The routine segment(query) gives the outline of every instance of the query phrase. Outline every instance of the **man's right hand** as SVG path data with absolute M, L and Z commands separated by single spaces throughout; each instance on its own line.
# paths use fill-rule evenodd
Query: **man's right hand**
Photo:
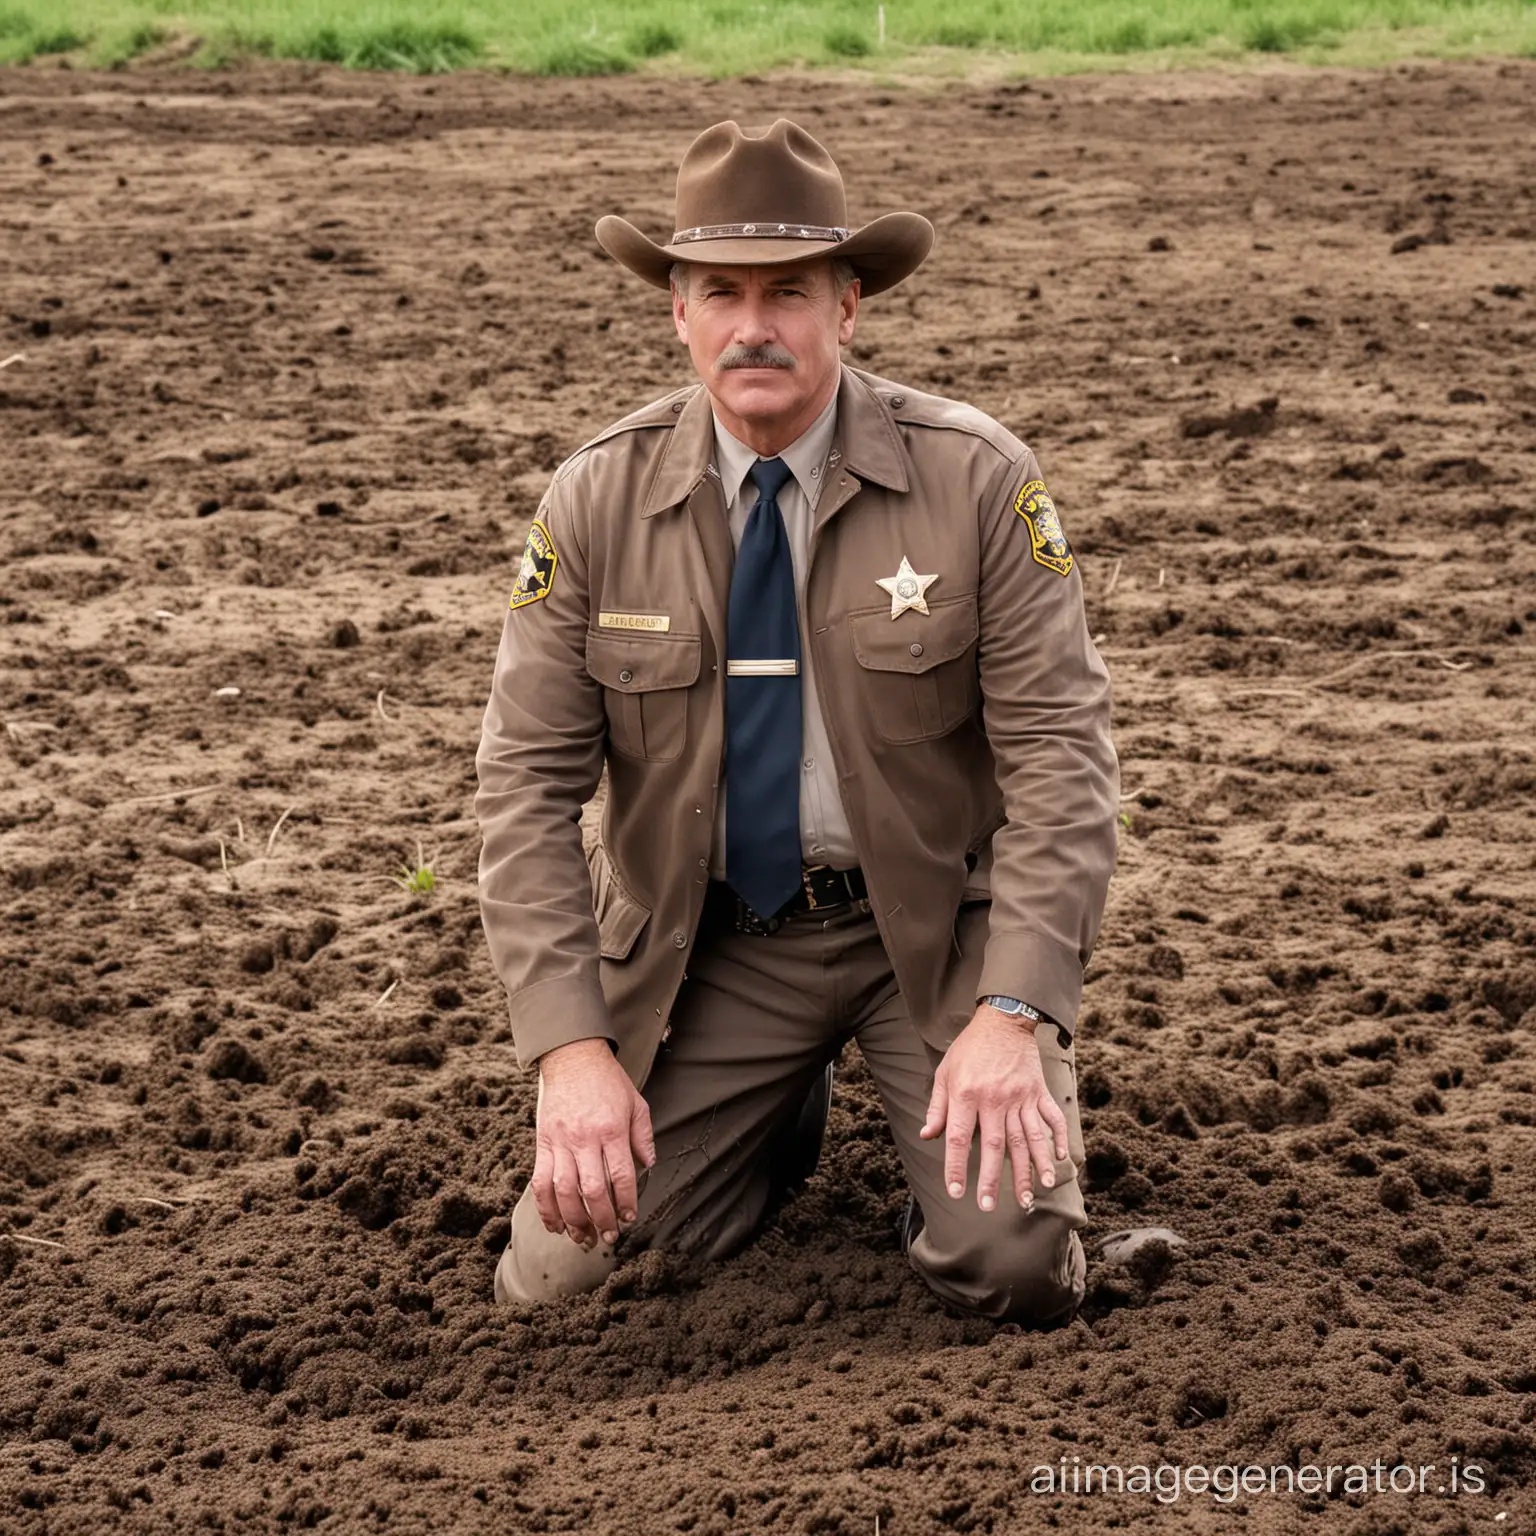
M 531 1183 L 534 1201 L 545 1228 L 555 1235 L 564 1233 L 585 1249 L 618 1240 L 620 1226 L 635 1221 L 638 1195 L 634 1156 L 648 1169 L 656 1161 L 649 1109 L 604 1039 L 583 1039 L 555 1049 L 540 1057 L 535 1163 Z

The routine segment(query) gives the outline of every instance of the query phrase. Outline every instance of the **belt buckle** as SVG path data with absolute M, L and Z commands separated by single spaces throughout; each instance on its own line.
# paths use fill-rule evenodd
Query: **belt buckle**
M 813 912 L 821 909 L 824 904 L 818 902 L 810 877 L 814 874 L 822 873 L 829 870 L 830 866 L 822 864 L 815 866 L 806 866 L 802 868 L 802 888 L 807 901 L 807 910 Z

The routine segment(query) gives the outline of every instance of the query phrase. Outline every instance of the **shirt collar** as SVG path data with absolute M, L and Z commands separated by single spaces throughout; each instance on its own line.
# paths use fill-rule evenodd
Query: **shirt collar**
M 805 432 L 778 455 L 786 464 L 809 505 L 814 507 L 820 491 L 821 475 L 831 449 L 837 422 L 837 395 L 835 391 L 827 406 Z M 751 469 L 759 457 L 756 451 L 733 436 L 715 415 L 714 420 L 715 456 L 727 508 L 734 504 Z
M 838 468 L 861 480 L 871 480 L 896 493 L 906 493 L 909 488 L 908 456 L 890 413 L 906 403 L 897 386 L 843 365 L 833 443 L 843 454 Z M 706 389 L 700 383 L 670 399 L 669 412 L 677 420 L 643 495 L 640 514 L 647 519 L 684 503 L 702 484 L 716 449 L 712 403 Z M 876 391 L 883 389 L 897 391 L 886 398 Z

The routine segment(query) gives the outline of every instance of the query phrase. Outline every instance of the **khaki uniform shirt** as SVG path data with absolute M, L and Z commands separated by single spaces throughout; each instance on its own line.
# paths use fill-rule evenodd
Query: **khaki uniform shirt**
M 815 511 L 828 465 L 836 422 L 836 396 L 806 431 L 779 455 L 792 473 L 777 497 L 791 552 L 801 634 L 802 750 L 800 813 L 802 856 L 806 864 L 848 868 L 858 862 L 853 838 L 841 800 L 815 678 L 814 651 L 808 642 L 805 621 L 805 589 Z M 749 473 L 760 455 L 737 439 L 715 418 L 715 472 L 719 474 L 734 550 L 738 550 L 757 494 Z M 717 880 L 725 877 L 726 806 L 729 782 L 722 785 L 710 870 Z
M 811 526 L 802 616 L 836 781 L 874 913 L 914 1025 L 932 1047 L 946 1049 L 987 993 L 1020 997 L 1072 1028 L 1114 861 L 1119 779 L 1109 734 L 1110 680 L 1085 627 L 1080 577 L 1031 451 L 982 412 L 844 367 L 836 402 L 836 428 Z M 477 758 L 481 909 L 492 957 L 508 993 L 517 1052 L 524 1063 L 577 1038 L 608 1037 L 636 1084 L 647 1077 L 684 974 L 708 885 L 723 764 L 726 612 L 734 551 L 720 479 L 710 473 L 714 415 L 705 389 L 696 384 L 627 417 L 558 469 L 533 526 L 503 630 Z M 600 845 L 585 859 L 579 818 L 607 766 L 610 782 Z M 879 581 L 896 577 L 904 561 L 923 579 L 922 606 L 902 606 Z

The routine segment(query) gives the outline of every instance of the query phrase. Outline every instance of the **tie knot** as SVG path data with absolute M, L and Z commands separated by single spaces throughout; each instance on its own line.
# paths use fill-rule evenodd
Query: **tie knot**
M 758 459 L 748 472 L 762 500 L 775 500 L 780 490 L 790 477 L 792 471 L 780 457 L 769 459 Z

